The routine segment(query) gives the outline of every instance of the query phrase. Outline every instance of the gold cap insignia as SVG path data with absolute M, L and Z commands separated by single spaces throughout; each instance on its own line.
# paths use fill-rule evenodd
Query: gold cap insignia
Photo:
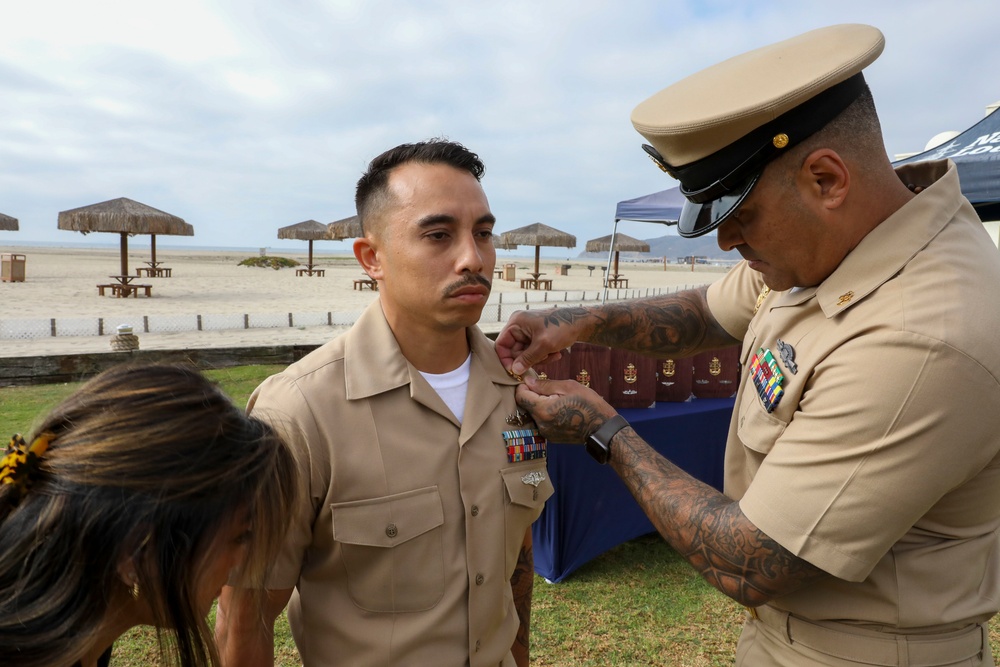
M 777 148 L 783 148 L 787 146 L 789 142 L 789 138 L 787 134 L 783 133 L 779 133 L 773 137 L 772 141 L 773 145 Z

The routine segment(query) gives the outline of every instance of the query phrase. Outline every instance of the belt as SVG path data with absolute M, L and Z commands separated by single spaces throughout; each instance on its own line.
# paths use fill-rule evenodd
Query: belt
M 768 606 L 747 609 L 749 617 L 775 630 L 792 644 L 797 644 L 831 656 L 864 664 L 888 667 L 931 667 L 949 664 L 981 654 L 988 645 L 987 629 L 980 623 L 956 631 L 937 634 L 913 634 L 876 633 L 838 623 L 838 628 L 829 627 L 832 623 L 816 624 Z

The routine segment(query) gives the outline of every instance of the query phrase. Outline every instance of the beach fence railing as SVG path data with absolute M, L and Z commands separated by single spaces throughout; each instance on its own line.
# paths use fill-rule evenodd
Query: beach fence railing
M 129 315 L 99 317 L 65 317 L 22 319 L 0 318 L 0 340 L 38 339 L 58 336 L 66 337 L 114 335 L 120 325 L 130 326 L 135 334 L 146 334 L 274 328 L 350 327 L 360 316 L 362 311 L 323 311 L 319 312 Z M 593 305 L 602 301 L 603 291 L 550 291 L 498 292 L 492 294 L 483 312 L 480 322 L 484 324 L 505 323 L 515 311 L 557 307 Z M 609 302 L 645 298 L 678 291 L 698 285 L 685 285 L 672 288 L 649 288 L 610 290 L 607 298 Z

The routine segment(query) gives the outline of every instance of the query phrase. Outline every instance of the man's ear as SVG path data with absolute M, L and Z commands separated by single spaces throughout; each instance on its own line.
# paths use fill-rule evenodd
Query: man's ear
M 808 197 L 822 208 L 828 210 L 836 209 L 843 205 L 849 191 L 851 183 L 850 170 L 840 155 L 831 149 L 821 148 L 809 154 L 805 159 L 799 172 L 800 184 Z
M 376 241 L 371 238 L 366 236 L 355 240 L 353 246 L 354 255 L 363 269 L 372 279 L 379 280 L 383 278 L 379 251 Z

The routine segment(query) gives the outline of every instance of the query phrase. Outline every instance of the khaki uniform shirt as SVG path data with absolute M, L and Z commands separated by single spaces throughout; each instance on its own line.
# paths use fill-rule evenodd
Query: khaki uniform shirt
M 725 490 L 754 524 L 788 550 L 835 576 L 771 603 L 802 618 L 871 625 L 880 630 L 908 632 L 956 627 L 989 619 L 1000 606 L 1000 348 L 1000 256 L 968 201 L 960 194 L 957 171 L 950 161 L 910 166 L 901 178 L 909 184 L 937 181 L 867 235 L 820 286 L 768 294 L 754 315 L 754 306 L 763 285 L 760 275 L 742 264 L 709 288 L 709 309 L 728 332 L 742 340 L 743 373 L 727 445 Z M 769 414 L 747 371 L 753 354 L 762 348 L 771 351 L 783 376 L 784 395 Z M 794 351 L 794 359 L 781 358 L 778 339 Z
M 390 665 L 514 665 L 510 652 L 518 625 L 510 583 L 526 532 L 553 491 L 543 459 L 510 462 L 502 433 L 511 429 L 504 419 L 515 412 L 514 381 L 500 365 L 491 342 L 475 326 L 467 331 L 473 356 L 462 426 L 418 371 L 405 360 L 376 300 L 349 331 L 263 383 L 250 399 L 250 409 L 280 429 L 300 458 L 308 507 L 290 519 L 290 535 L 269 587 L 275 589 L 296 587 L 289 608 L 289 621 L 304 664 L 308 667 Z

